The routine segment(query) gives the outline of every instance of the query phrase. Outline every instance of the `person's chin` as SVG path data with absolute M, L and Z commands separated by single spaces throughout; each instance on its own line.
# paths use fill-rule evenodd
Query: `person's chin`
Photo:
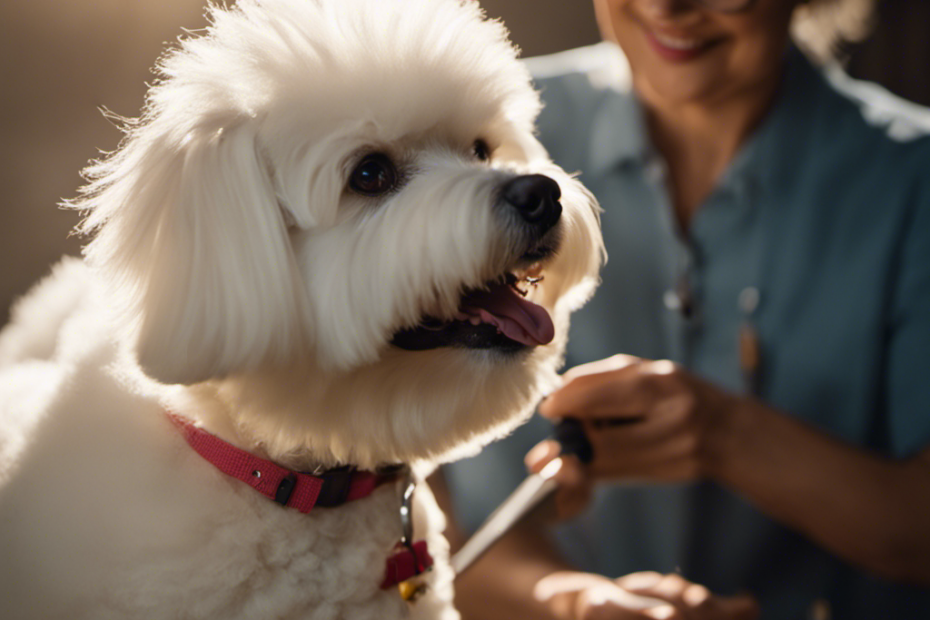
M 653 59 L 642 59 L 633 69 L 635 87 L 639 95 L 649 103 L 674 105 L 692 103 L 712 98 L 721 81 L 711 72 L 702 67 L 669 67 L 657 62 Z

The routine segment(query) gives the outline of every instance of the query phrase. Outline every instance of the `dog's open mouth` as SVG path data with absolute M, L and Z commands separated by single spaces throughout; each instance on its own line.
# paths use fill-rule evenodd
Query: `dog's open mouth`
M 393 336 L 392 345 L 408 350 L 424 350 L 442 347 L 453 347 L 510 351 L 547 344 L 554 338 L 554 325 L 547 311 L 526 298 L 529 288 L 537 285 L 543 278 L 541 266 L 537 262 L 518 276 L 511 272 L 506 273 L 496 280 L 485 284 L 484 288 L 468 290 L 462 296 L 458 310 L 453 320 L 445 321 L 430 317 L 425 318 L 415 327 L 401 330 Z

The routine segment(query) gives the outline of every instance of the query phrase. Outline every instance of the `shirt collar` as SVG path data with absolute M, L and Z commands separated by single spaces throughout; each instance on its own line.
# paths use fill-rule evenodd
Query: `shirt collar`
M 802 146 L 786 144 L 785 140 L 795 140 L 812 121 L 819 91 L 826 88 L 825 79 L 800 50 L 793 45 L 786 51 L 785 72 L 780 89 L 772 108 L 758 129 L 746 142 L 721 180 L 721 185 L 729 185 L 749 176 L 770 179 L 778 171 L 760 169 L 766 164 L 759 159 L 769 160 L 768 154 Z M 605 89 L 603 98 L 595 113 L 591 128 L 589 169 L 592 174 L 604 174 L 617 167 L 645 163 L 655 156 L 655 151 L 647 132 L 645 112 L 633 89 L 628 70 L 624 76 Z M 784 135 L 786 127 L 794 127 L 789 135 Z M 618 48 L 615 53 L 622 58 L 622 53 Z
M 832 92 L 822 72 L 795 46 L 791 45 L 787 50 L 780 87 L 771 108 L 760 125 L 741 148 L 721 182 L 730 184 L 748 179 L 759 184 L 764 191 L 796 185 L 798 170 L 802 167 L 811 143 L 834 119 L 824 116 L 822 112 L 825 98 L 830 96 Z
M 652 152 L 652 147 L 646 131 L 646 119 L 640 103 L 631 92 L 626 94 L 613 90 L 609 90 L 597 110 L 592 125 L 592 133 L 590 145 L 590 168 L 592 173 L 599 174 L 604 173 L 618 166 L 645 161 Z
M 605 72 L 601 101 L 595 111 L 591 129 L 589 153 L 589 171 L 594 174 L 603 174 L 618 166 L 645 161 L 653 150 L 646 131 L 645 113 L 632 88 L 632 81 L 628 63 L 621 50 L 614 44 L 601 43 L 610 57 L 610 71 Z

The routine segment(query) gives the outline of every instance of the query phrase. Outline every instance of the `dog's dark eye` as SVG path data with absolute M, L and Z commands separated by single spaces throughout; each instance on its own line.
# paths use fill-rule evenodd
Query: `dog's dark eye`
M 490 158 L 490 150 L 486 142 L 481 139 L 477 139 L 473 146 L 473 153 L 475 157 L 481 161 L 488 161 Z
M 374 153 L 363 158 L 353 171 L 349 179 L 349 187 L 355 192 L 368 196 L 377 196 L 388 192 L 395 188 L 397 181 L 397 171 L 394 165 L 386 155 L 379 153 Z

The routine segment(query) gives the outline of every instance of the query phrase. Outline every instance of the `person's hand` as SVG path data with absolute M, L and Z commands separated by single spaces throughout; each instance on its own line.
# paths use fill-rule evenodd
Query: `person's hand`
M 713 594 L 701 585 L 690 582 L 676 574 L 663 575 L 651 572 L 635 573 L 613 580 L 595 574 L 576 572 L 558 572 L 539 580 L 534 590 L 534 597 L 548 606 L 557 617 L 568 620 L 755 620 L 759 614 L 759 607 L 754 598 L 748 595 L 726 597 Z
M 540 414 L 551 419 L 573 417 L 580 420 L 593 448 L 594 457 L 590 464 L 582 466 L 574 458 L 563 458 L 563 466 L 555 479 L 561 484 L 557 502 L 560 517 L 569 516 L 583 507 L 590 492 L 590 481 L 628 479 L 657 482 L 687 481 L 706 476 L 712 467 L 714 455 L 721 452 L 727 428 L 740 401 L 738 397 L 727 393 L 696 377 L 669 361 L 651 361 L 625 355 L 619 355 L 573 368 L 565 374 L 563 386 L 543 401 L 539 408 Z M 553 440 L 538 444 L 527 456 L 526 461 L 530 471 L 537 472 L 558 455 L 559 447 Z
M 528 470 L 533 473 L 539 473 L 556 459 L 560 460 L 560 465 L 552 477 L 558 484 L 558 489 L 554 496 L 555 518 L 559 520 L 565 520 L 575 516 L 584 510 L 589 503 L 593 492 L 593 480 L 579 460 L 573 455 L 560 455 L 561 447 L 555 440 L 545 440 L 534 447 L 525 457 L 525 463 Z

